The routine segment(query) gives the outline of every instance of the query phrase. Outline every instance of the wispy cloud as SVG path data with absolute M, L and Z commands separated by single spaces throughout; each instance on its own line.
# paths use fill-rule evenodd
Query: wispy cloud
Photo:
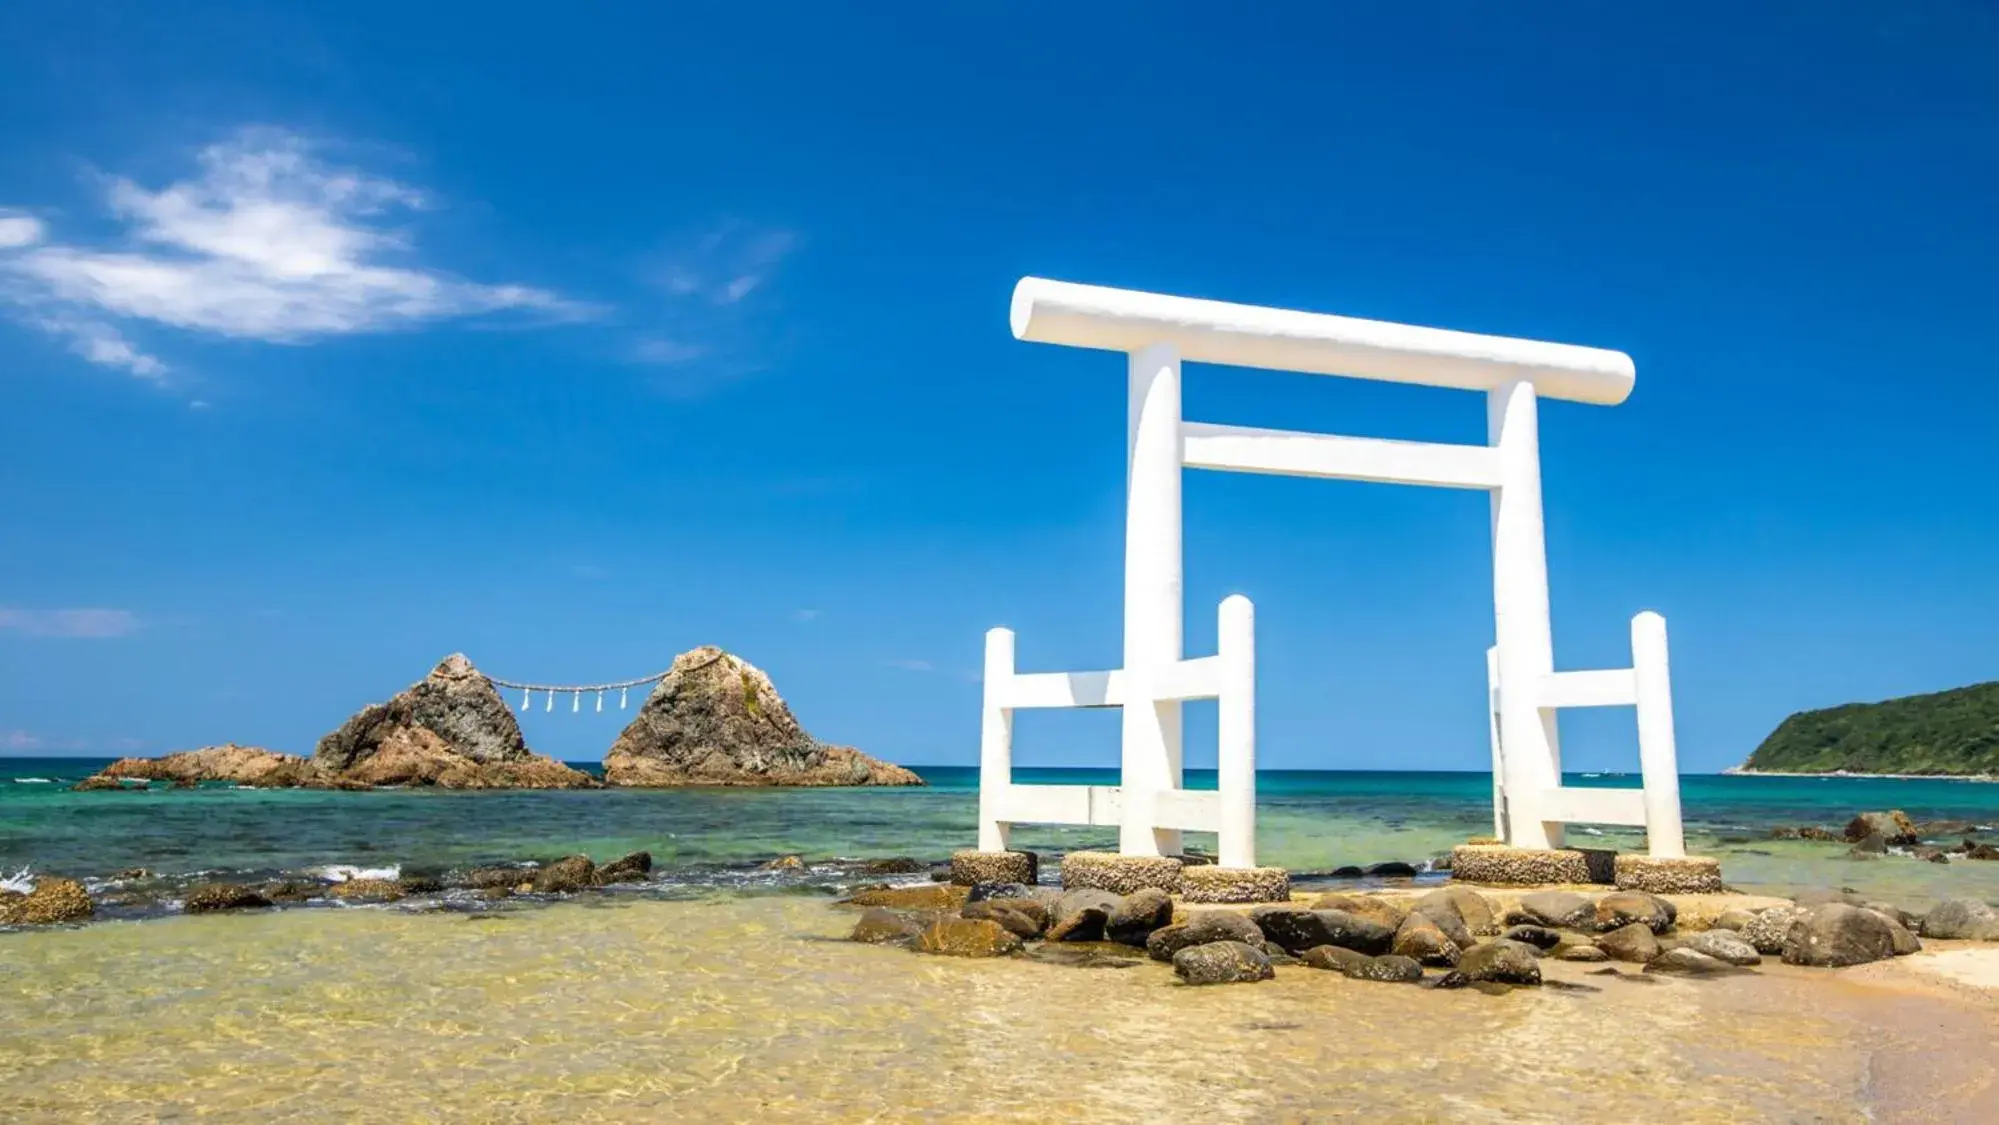
M 140 619 L 129 610 L 102 608 L 51 609 L 29 609 L 0 607 L 0 632 L 12 632 L 31 637 L 83 639 L 98 639 L 124 637 L 140 629 Z
M 670 241 L 645 269 L 644 279 L 659 296 L 629 348 L 631 360 L 667 370 L 660 384 L 671 393 L 696 397 L 754 374 L 767 363 L 759 319 L 769 305 L 773 283 L 785 261 L 796 251 L 800 240 L 794 232 L 730 218 Z
M 542 287 L 474 282 L 416 262 L 410 234 L 390 220 L 434 206 L 430 198 L 414 187 L 329 162 L 321 147 L 290 131 L 251 128 L 198 151 L 194 176 L 154 188 L 119 175 L 102 180 L 102 205 L 122 232 L 111 246 L 56 241 L 41 220 L 17 211 L 0 213 L 0 296 L 29 323 L 63 337 L 85 360 L 157 381 L 168 365 L 131 342 L 120 329 L 141 325 L 281 344 L 297 344 L 328 336 L 400 330 L 428 322 L 506 312 L 564 319 L 587 314 L 588 308 Z
M 905 671 L 917 673 L 929 673 L 935 671 L 935 667 L 930 661 L 919 659 L 892 659 L 883 662 L 886 666 Z
M 45 746 L 44 740 L 28 732 L 20 730 L 0 731 L 0 750 L 23 752 L 41 749 Z

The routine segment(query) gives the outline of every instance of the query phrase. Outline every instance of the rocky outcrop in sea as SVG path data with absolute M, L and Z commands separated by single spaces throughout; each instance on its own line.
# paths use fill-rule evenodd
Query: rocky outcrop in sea
M 681 654 L 604 758 L 605 782 L 617 786 L 899 786 L 924 784 L 915 773 L 846 747 L 824 744 L 809 736 L 761 669 L 719 648 L 706 646 Z
M 451 789 L 539 788 L 591 788 L 600 784 L 589 775 L 528 749 L 512 712 L 489 680 L 461 653 L 442 659 L 424 678 L 385 702 L 370 704 L 321 739 L 310 758 L 232 743 L 153 758 L 123 758 L 77 786 L 81 789 L 119 788 L 131 781 L 166 781 L 181 787 L 223 781 L 247 787 L 362 788 L 386 786 L 432 786 Z

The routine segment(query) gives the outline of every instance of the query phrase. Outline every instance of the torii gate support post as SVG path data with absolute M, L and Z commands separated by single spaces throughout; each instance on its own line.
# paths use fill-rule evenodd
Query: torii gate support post
M 1491 492 L 1494 596 L 1499 693 L 1499 743 L 1503 750 L 1509 843 L 1528 849 L 1560 848 L 1563 843 L 1563 824 L 1542 818 L 1535 795 L 1561 786 L 1557 712 L 1542 709 L 1532 688 L 1554 672 L 1539 451 L 1537 394 L 1530 380 L 1514 380 L 1488 391 L 1488 437 L 1498 457 L 1499 483 Z
M 1120 853 L 1129 856 L 1176 856 L 1183 850 L 1180 830 L 1154 827 L 1156 794 L 1180 788 L 1183 774 L 1182 707 L 1180 700 L 1155 700 L 1150 689 L 1163 671 L 1182 660 L 1183 636 L 1181 361 L 1170 345 L 1152 345 L 1129 355 L 1127 503 L 1123 621 L 1123 669 L 1128 685 L 1144 685 L 1140 690 L 1131 690 L 1121 717 L 1121 784 L 1124 814 L 1119 836 Z

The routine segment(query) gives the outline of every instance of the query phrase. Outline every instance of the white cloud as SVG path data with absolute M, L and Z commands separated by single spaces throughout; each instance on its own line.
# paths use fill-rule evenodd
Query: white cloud
M 312 143 L 282 130 L 249 130 L 199 151 L 197 175 L 153 189 L 122 176 L 108 179 L 104 205 L 124 229 L 123 245 L 107 247 L 46 241 L 39 222 L 15 214 L 0 220 L 0 297 L 30 312 L 31 322 L 70 337 L 77 351 L 91 361 L 157 379 L 166 366 L 125 341 L 110 321 L 142 323 L 230 337 L 293 345 L 327 336 L 396 330 L 440 320 L 506 312 L 573 318 L 590 310 L 547 290 L 523 285 L 475 283 L 416 263 L 408 232 L 388 224 L 391 216 L 429 207 L 427 197 L 412 187 L 326 162 Z
M 630 347 L 630 358 L 639 363 L 676 369 L 662 387 L 677 396 L 694 397 L 747 378 L 762 369 L 769 333 L 763 321 L 774 277 L 800 241 L 792 231 L 731 219 L 712 224 L 668 243 L 645 272 L 645 279 L 663 297 Z
M 25 247 L 40 242 L 44 234 L 43 224 L 37 219 L 30 216 L 0 213 L 0 249 Z
M 40 610 L 0 607 L 0 632 L 12 632 L 35 637 L 80 638 L 100 639 L 127 636 L 141 626 L 138 617 L 129 610 L 101 608 L 53 609 Z
M 0 731 L 0 749 L 16 752 L 32 751 L 43 748 L 45 744 L 41 738 L 21 730 Z

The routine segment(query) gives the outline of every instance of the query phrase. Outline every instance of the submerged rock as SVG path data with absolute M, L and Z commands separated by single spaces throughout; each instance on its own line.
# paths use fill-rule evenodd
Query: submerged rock
M 911 944 L 924 929 L 923 924 L 911 918 L 883 908 L 876 907 L 865 910 L 850 935 L 850 940 L 871 944 Z
M 997 922 L 1024 940 L 1040 939 L 1047 929 L 1050 919 L 1049 910 L 1035 899 L 988 899 L 969 903 L 960 911 L 960 916 L 969 919 L 984 919 Z
M 272 903 L 256 890 L 249 887 L 233 884 L 214 883 L 197 886 L 191 889 L 184 898 L 184 910 L 188 913 L 202 913 L 229 910 L 268 907 Z
M 405 891 L 399 883 L 391 880 L 358 878 L 336 883 L 326 891 L 326 896 L 340 901 L 360 903 L 394 901 L 405 897 Z
M 1173 956 L 1174 971 L 1179 978 L 1189 985 L 1244 983 L 1272 979 L 1275 974 L 1270 959 L 1260 950 L 1239 941 L 1221 941 L 1183 948 Z
M 1021 938 L 991 919 L 972 919 L 948 917 L 937 920 L 921 931 L 915 946 L 922 952 L 941 955 L 969 957 L 991 957 L 1019 952 L 1024 947 Z
M 1387 954 L 1348 962 L 1341 968 L 1344 975 L 1350 979 L 1389 983 L 1414 983 L 1423 980 L 1423 968 L 1417 961 L 1409 957 L 1395 954 Z
M 618 786 L 663 787 L 694 785 L 763 786 L 892 786 L 924 784 L 915 773 L 848 748 L 823 744 L 808 735 L 760 668 L 710 645 L 681 654 L 603 759 L 607 783 Z
M 82 884 L 70 879 L 44 877 L 37 879 L 31 891 L 25 894 L 11 892 L 0 898 L 0 925 L 47 925 L 80 920 L 90 917 L 94 911 L 92 900 Z
M 536 893 L 572 893 L 595 885 L 596 868 L 593 862 L 587 856 L 575 855 L 558 860 L 541 868 L 534 873 L 533 888 Z
M 1743 971 L 1727 962 L 1691 947 L 1682 946 L 1665 952 L 1646 964 L 1644 971 L 1648 973 L 1662 973 L 1693 976 L 1713 976 Z
M 882 886 L 861 888 L 844 900 L 847 904 L 861 906 L 877 906 L 908 909 L 955 910 L 967 903 L 967 888 L 958 885 L 930 883 L 906 886 Z
M 614 884 L 645 881 L 652 867 L 652 858 L 649 851 L 640 850 L 621 857 L 596 869 L 594 879 L 599 886 Z

